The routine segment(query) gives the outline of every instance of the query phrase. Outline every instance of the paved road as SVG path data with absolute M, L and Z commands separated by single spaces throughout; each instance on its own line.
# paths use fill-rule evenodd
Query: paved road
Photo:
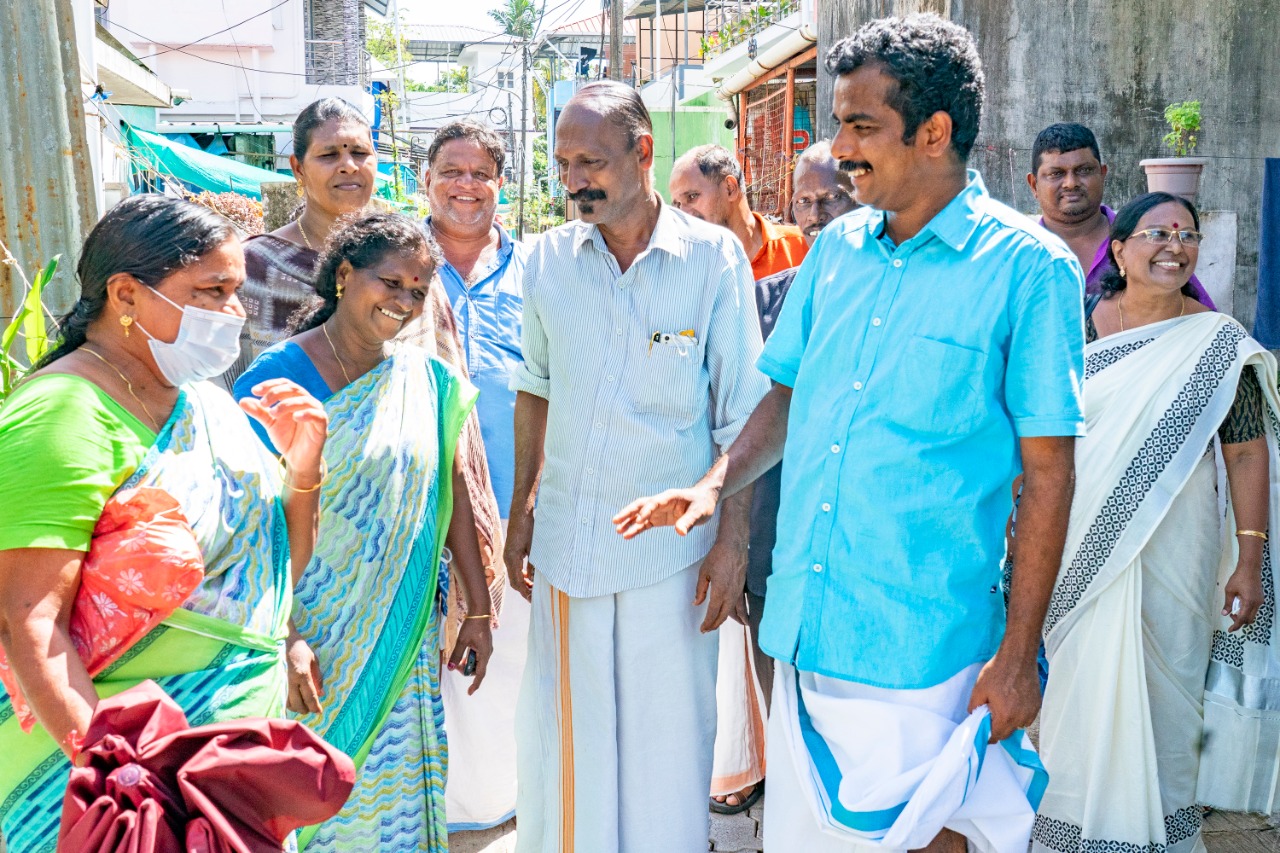
M 1209 814 L 1205 821 L 1204 838 L 1209 853 L 1280 853 L 1280 813 L 1269 819 L 1261 816 L 1216 812 Z M 761 801 L 746 814 L 729 817 L 713 815 L 709 850 L 718 853 L 743 853 L 763 850 L 759 829 L 764 805 Z M 450 853 L 514 853 L 516 834 L 514 820 L 502 826 L 482 833 L 460 833 L 450 837 Z M 797 851 L 771 851 L 771 853 L 797 853 Z

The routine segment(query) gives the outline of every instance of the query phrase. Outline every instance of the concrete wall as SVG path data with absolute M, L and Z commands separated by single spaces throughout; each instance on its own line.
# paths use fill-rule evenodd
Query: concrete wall
M 970 164 L 981 170 L 991 192 L 1025 212 L 1036 208 L 1024 178 L 1029 169 L 1030 147 L 1038 130 L 1056 121 L 1080 121 L 1095 130 L 1110 168 L 1106 202 L 1117 207 L 1146 188 L 1138 163 L 1143 157 L 1166 156 L 1159 142 L 1164 133 L 1163 109 L 1169 102 L 1198 99 L 1203 102 L 1203 128 L 1197 154 L 1211 158 L 1199 200 L 1201 207 L 1239 213 L 1233 312 L 1248 328 L 1253 322 L 1257 280 L 1257 246 L 1263 157 L 1280 156 L 1280 52 L 1280 3 L 1275 0 L 1181 0 L 1175 3 L 1140 3 L 1133 0 L 827 0 L 819 6 L 819 55 L 867 19 L 921 9 L 946 15 L 969 28 L 976 35 L 986 71 L 987 103 L 982 130 Z M 830 105 L 832 82 L 823 71 L 819 79 L 819 104 Z M 828 108 L 818 110 L 824 137 L 834 131 Z
M 650 108 L 653 123 L 655 152 L 653 169 L 654 186 L 666 201 L 670 202 L 668 187 L 673 164 L 672 151 L 672 135 L 674 130 L 675 143 L 674 150 L 677 158 L 694 147 L 711 142 L 732 150 L 735 145 L 733 131 L 724 127 L 725 110 L 718 106 L 708 107 L 679 107 L 673 115 L 669 108 L 663 111 Z

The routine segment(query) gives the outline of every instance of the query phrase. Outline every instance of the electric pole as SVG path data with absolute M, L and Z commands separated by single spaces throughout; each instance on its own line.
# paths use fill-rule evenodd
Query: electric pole
M 623 0 L 610 0 L 609 25 L 610 46 L 609 61 L 609 79 L 621 81 L 623 70 L 622 48 L 623 40 Z
M 400 100 L 399 107 L 402 111 L 401 121 L 407 128 L 409 124 L 407 91 L 405 68 L 405 63 L 402 51 L 403 41 L 400 16 L 398 5 L 398 0 L 392 0 L 391 11 L 393 18 L 393 36 L 396 46 L 396 60 Z
M 527 38 L 522 45 L 522 103 L 520 137 L 519 176 L 519 183 L 517 239 L 523 240 L 524 234 L 524 213 L 526 182 L 526 144 L 528 99 L 530 93 L 528 79 L 528 73 L 530 61 L 529 44 Z

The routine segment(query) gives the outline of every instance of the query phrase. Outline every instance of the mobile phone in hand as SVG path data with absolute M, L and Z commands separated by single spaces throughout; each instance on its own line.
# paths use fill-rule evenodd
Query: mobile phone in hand
M 474 649 L 468 649 L 461 671 L 462 675 L 467 676 L 471 676 L 475 674 L 477 663 L 477 657 Z

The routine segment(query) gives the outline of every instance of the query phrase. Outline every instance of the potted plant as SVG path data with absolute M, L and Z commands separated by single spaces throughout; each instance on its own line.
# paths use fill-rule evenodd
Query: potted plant
M 1162 142 L 1175 153 L 1176 157 L 1145 159 L 1139 163 L 1147 175 L 1148 191 L 1163 191 L 1178 195 L 1193 202 L 1198 192 L 1202 173 L 1208 162 L 1206 158 L 1190 156 L 1194 153 L 1201 124 L 1201 103 L 1197 100 L 1167 105 L 1163 116 L 1171 129 Z

